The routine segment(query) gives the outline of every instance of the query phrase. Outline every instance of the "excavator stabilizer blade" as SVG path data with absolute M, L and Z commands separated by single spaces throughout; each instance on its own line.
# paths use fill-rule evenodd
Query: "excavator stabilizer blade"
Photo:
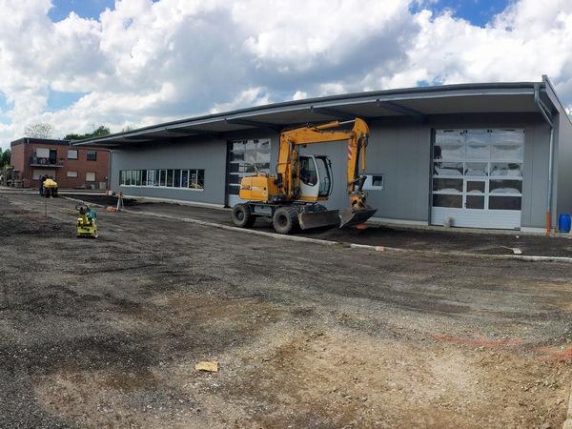
M 302 230 L 330 226 L 338 226 L 340 222 L 339 210 L 333 210 L 331 211 L 309 212 L 299 214 L 299 225 Z
M 340 213 L 340 217 L 341 221 L 340 224 L 340 228 L 347 227 L 359 224 L 364 223 L 371 217 L 375 214 L 377 210 L 368 206 L 364 209 L 355 211 L 350 208 L 343 209 Z

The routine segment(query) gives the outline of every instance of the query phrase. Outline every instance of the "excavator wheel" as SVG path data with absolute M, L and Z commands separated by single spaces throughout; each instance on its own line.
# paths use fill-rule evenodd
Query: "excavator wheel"
M 238 204 L 233 207 L 232 214 L 232 220 L 235 226 L 246 228 L 250 227 L 254 224 L 255 220 L 255 216 L 252 215 L 252 211 L 250 206 L 245 204 Z
M 295 231 L 299 228 L 298 214 L 298 210 L 292 207 L 281 207 L 275 210 L 273 217 L 273 226 L 276 232 L 280 234 L 288 234 Z

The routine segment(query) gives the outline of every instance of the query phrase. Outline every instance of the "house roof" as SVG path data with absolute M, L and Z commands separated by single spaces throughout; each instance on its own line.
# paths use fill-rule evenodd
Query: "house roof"
M 115 147 L 134 146 L 164 141 L 172 141 L 191 136 L 220 135 L 232 132 L 264 128 L 278 131 L 287 126 L 309 123 L 316 123 L 360 117 L 364 119 L 395 118 L 408 118 L 422 122 L 435 115 L 482 113 L 522 113 L 539 112 L 535 93 L 553 115 L 563 108 L 547 78 L 543 77 L 543 82 L 498 83 L 461 84 L 366 92 L 291 101 L 208 115 L 194 117 L 115 134 L 74 142 L 75 146 L 88 145 L 94 147 Z
M 69 146 L 71 141 L 65 140 L 48 139 L 40 138 L 29 137 L 25 137 L 11 142 L 11 146 L 16 146 L 22 144 L 39 144 L 48 145 L 55 146 L 53 145 L 64 146 Z

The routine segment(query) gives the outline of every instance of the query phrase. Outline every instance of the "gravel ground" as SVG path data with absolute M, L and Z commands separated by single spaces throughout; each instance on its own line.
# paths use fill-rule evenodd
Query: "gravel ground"
M 572 234 L 555 234 L 550 237 L 540 234 L 523 233 L 519 231 L 506 231 L 484 230 L 476 232 L 467 229 L 432 227 L 402 227 L 390 225 L 369 224 L 368 228 L 363 230 L 355 228 L 327 228 L 300 232 L 296 235 L 324 240 L 423 251 L 456 253 L 461 252 L 483 255 L 513 255 L 513 248 L 519 249 L 525 256 L 572 257 Z M 132 199 L 126 199 L 126 210 L 135 213 L 143 213 L 152 212 L 168 216 L 185 217 L 232 226 L 230 209 L 214 209 L 194 206 L 163 203 L 143 202 Z M 117 197 L 96 195 L 76 195 L 70 197 L 89 201 L 106 206 L 116 206 Z M 253 229 L 273 233 L 270 222 L 264 219 L 258 219 Z
M 0 193 L 0 374 L 0 427 L 34 428 L 85 427 L 186 428 L 342 428 L 449 427 L 484 428 L 560 427 L 564 421 L 570 386 L 572 300 L 570 295 L 572 264 L 528 262 L 438 254 L 376 252 L 340 245 L 322 246 L 180 222 L 180 209 L 164 209 L 173 219 L 145 216 L 145 210 L 162 211 L 158 205 L 129 207 L 123 214 L 98 210 L 99 239 L 76 239 L 74 202 L 62 198 L 45 201 L 32 194 Z M 206 360 L 220 363 L 217 374 L 195 371 L 195 363 Z

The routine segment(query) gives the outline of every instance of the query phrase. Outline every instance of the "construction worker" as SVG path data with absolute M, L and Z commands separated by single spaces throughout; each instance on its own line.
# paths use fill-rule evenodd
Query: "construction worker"
M 44 195 L 44 183 L 46 179 L 46 176 L 44 175 L 42 175 L 39 180 L 39 193 L 42 198 Z

